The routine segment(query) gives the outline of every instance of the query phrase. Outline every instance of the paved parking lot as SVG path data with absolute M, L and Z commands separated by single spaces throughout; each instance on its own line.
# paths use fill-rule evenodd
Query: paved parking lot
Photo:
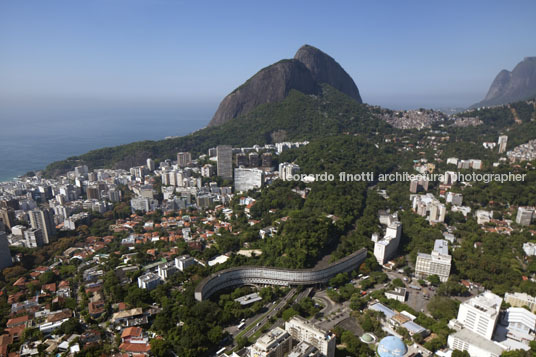
M 419 291 L 408 287 L 408 298 L 406 304 L 416 310 L 414 311 L 428 313 L 427 306 L 430 300 L 429 299 L 425 299 L 424 294 L 428 295 L 430 299 L 434 296 L 435 292 L 425 288 Z
M 389 271 L 384 271 L 389 277 L 392 280 L 399 278 L 404 281 L 408 294 L 407 299 L 405 303 L 411 307 L 416 311 L 421 312 L 428 313 L 427 306 L 430 300 L 435 294 L 435 288 L 431 287 L 422 287 L 421 290 L 410 288 L 410 285 L 419 286 L 417 279 L 412 279 L 407 277 L 403 274 L 397 272 Z M 425 298 L 425 295 L 428 295 L 428 299 Z

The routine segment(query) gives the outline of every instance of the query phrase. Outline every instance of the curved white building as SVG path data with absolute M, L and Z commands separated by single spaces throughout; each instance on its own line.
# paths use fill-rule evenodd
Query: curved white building
M 351 271 L 357 269 L 367 256 L 367 250 L 363 248 L 348 256 L 337 261 L 324 268 L 318 269 L 304 269 L 296 270 L 256 266 L 246 266 L 227 269 L 213 274 L 203 280 L 195 289 L 195 296 L 196 300 L 201 301 L 208 298 L 216 292 L 228 287 L 250 284 L 280 285 L 284 286 L 297 285 L 310 285 L 326 283 L 334 276 L 339 273 Z

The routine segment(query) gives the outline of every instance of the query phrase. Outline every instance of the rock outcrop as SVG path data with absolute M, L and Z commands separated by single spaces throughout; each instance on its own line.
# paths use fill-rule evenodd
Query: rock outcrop
M 315 80 L 320 83 L 326 83 L 330 85 L 361 103 L 362 101 L 357 87 L 353 80 L 343 68 L 331 57 L 317 48 L 309 45 L 303 45 L 297 52 L 293 58 L 303 63 L 311 72 Z
M 531 98 L 536 96 L 536 57 L 527 57 L 511 71 L 505 70 L 500 71 L 492 83 L 486 96 L 482 101 L 471 106 L 471 108 L 506 104 Z
M 237 117 L 248 113 L 262 104 L 280 102 L 294 89 L 306 94 L 320 94 L 322 82 L 330 85 L 361 103 L 361 98 L 357 87 L 352 79 L 346 72 L 333 58 L 321 51 L 309 45 L 305 45 L 300 48 L 293 59 L 282 60 L 261 70 L 223 99 L 208 126 L 217 126 Z

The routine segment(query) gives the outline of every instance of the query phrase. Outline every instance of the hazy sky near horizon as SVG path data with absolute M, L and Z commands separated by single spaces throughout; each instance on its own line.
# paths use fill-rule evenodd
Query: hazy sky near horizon
M 193 105 L 216 104 L 227 94 L 262 68 L 283 58 L 291 58 L 299 47 L 306 43 L 316 46 L 336 59 L 354 79 L 365 102 L 393 108 L 467 106 L 483 98 L 496 74 L 502 69 L 510 70 L 525 57 L 536 55 L 536 0 L 504 1 L 262 1 L 98 0 L 5 0 L 0 2 L 0 99 L 14 106 L 53 98 L 57 101 L 93 99 L 102 101 L 171 102 Z

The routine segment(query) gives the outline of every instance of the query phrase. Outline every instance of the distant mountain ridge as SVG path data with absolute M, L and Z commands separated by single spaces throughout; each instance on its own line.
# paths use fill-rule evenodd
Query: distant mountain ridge
M 293 59 L 282 60 L 262 69 L 240 86 L 224 98 L 220 104 L 209 125 L 211 127 L 220 125 L 234 118 L 247 114 L 257 107 L 262 104 L 281 102 L 294 89 L 306 94 L 320 94 L 321 84 L 325 83 L 356 100 L 358 103 L 362 103 L 358 88 L 353 80 L 343 68 L 331 57 L 315 47 L 308 45 L 304 45 L 298 50 Z
M 513 102 L 532 98 L 536 96 L 536 57 L 526 57 L 524 60 L 517 64 L 512 71 L 504 70 L 500 71 L 492 83 L 485 98 L 480 102 L 473 105 L 470 108 L 508 104 Z

